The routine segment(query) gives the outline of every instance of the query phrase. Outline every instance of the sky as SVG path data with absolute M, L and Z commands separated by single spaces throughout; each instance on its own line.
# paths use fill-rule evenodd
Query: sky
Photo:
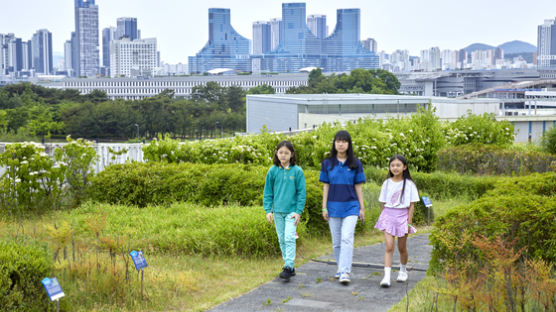
M 335 29 L 337 9 L 356 8 L 361 9 L 361 39 L 374 38 L 378 44 L 378 50 L 390 53 L 397 49 L 408 49 L 411 55 L 419 55 L 420 50 L 436 47 L 442 49 L 459 49 L 478 42 L 496 46 L 508 41 L 519 40 L 537 45 L 537 25 L 543 24 L 545 19 L 554 19 L 556 15 L 556 0 L 388 0 L 306 0 L 306 14 L 326 14 L 330 33 Z M 208 39 L 208 8 L 231 8 L 231 22 L 236 31 L 246 38 L 252 39 L 252 22 L 281 17 L 281 5 L 284 1 L 270 0 L 96 0 L 99 10 L 99 40 L 101 45 L 101 32 L 103 28 L 116 25 L 117 17 L 136 17 L 142 38 L 156 37 L 162 61 L 173 64 L 187 62 L 187 57 L 194 55 L 204 46 Z M 0 0 L 0 33 L 13 33 L 26 41 L 39 29 L 47 29 L 52 32 L 54 52 L 63 53 L 63 45 L 74 29 L 74 0 Z

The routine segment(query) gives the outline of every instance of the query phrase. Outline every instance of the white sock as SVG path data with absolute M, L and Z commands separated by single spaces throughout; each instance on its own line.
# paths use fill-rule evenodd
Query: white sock
M 390 279 L 391 269 L 391 267 L 385 267 L 384 270 L 385 278 Z
M 406 265 L 402 264 L 400 264 L 400 271 L 403 272 L 407 272 Z

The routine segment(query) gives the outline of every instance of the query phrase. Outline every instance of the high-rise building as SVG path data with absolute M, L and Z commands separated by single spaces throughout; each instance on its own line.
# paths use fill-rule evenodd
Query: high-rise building
M 97 75 L 99 71 L 99 38 L 98 15 L 98 7 L 95 3 L 95 0 L 75 0 L 75 41 L 73 47 L 75 57 L 74 66 L 75 75 L 92 77 Z
M 6 74 L 7 72 L 7 46 L 4 41 L 5 39 L 5 35 L 0 33 L 0 76 Z
M 117 19 L 117 24 L 116 39 L 119 40 L 123 38 L 128 38 L 132 41 L 140 38 L 138 33 L 137 22 L 137 18 L 129 17 L 122 17 Z
M 372 38 L 369 38 L 362 41 L 362 44 L 364 48 L 376 54 L 378 50 L 377 49 L 377 44 L 376 40 Z
M 32 53 L 32 42 L 33 41 L 29 40 L 25 42 L 22 42 L 23 65 L 22 71 L 28 71 L 33 68 Z
M 190 73 L 203 73 L 216 68 L 228 68 L 246 72 L 251 70 L 249 55 L 249 40 L 237 33 L 231 25 L 230 16 L 230 9 L 216 8 L 211 8 L 209 11 L 209 39 L 206 45 L 194 56 L 190 56 L 188 63 Z
M 307 25 L 309 29 L 317 38 L 322 39 L 326 38 L 328 34 L 327 26 L 326 21 L 326 15 L 309 15 L 307 18 Z
M 271 49 L 271 27 L 270 23 L 258 21 L 253 23 L 253 39 L 252 43 L 253 49 L 252 54 L 261 54 L 269 52 Z
M 117 29 L 114 27 L 108 27 L 103 29 L 102 34 L 102 65 L 104 69 L 104 72 L 106 76 L 110 76 L 109 70 L 110 68 L 110 42 L 114 40 L 117 40 L 116 35 L 117 37 Z
M 45 29 L 41 29 L 36 32 L 33 36 L 32 43 L 32 60 L 33 68 L 37 73 L 50 74 L 53 72 L 53 65 L 52 42 L 52 33 Z
M 150 77 L 154 76 L 158 61 L 157 44 L 155 38 L 144 39 L 131 41 L 125 37 L 120 40 L 114 40 L 110 42 L 110 73 L 111 77 L 136 77 L 140 76 L 145 77 Z
M 7 44 L 7 52 L 8 56 L 7 60 L 8 66 L 8 72 L 12 72 L 16 73 L 20 72 L 23 68 L 23 51 L 22 42 L 21 38 L 17 38 L 12 34 L 8 34 L 11 35 Z
M 270 23 L 270 29 L 271 35 L 270 33 L 271 40 L 270 38 L 271 44 L 270 49 L 273 50 L 277 48 L 280 43 L 281 39 L 281 31 L 282 23 L 281 19 L 277 19 L 275 18 L 270 20 L 269 25 Z
M 546 19 L 543 24 L 538 26 L 538 34 L 537 57 L 537 68 L 542 78 L 556 78 L 556 19 Z
M 421 51 L 421 68 L 419 69 L 426 71 L 437 71 L 442 69 L 441 59 L 441 55 L 439 47 L 433 47 L 429 49 Z
M 442 70 L 453 70 L 458 69 L 458 51 L 456 50 L 442 50 L 441 57 Z
M 67 40 L 64 44 L 64 69 L 66 72 L 68 76 L 72 76 L 72 47 L 71 40 Z

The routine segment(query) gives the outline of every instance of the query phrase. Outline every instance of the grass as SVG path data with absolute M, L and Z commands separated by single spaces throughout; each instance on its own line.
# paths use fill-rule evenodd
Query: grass
M 66 294 L 66 309 L 62 304 L 62 310 L 92 311 L 154 311 L 158 310 L 203 311 L 247 292 L 276 277 L 281 270 L 282 258 L 274 252 L 255 257 L 233 253 L 233 248 L 219 254 L 218 237 L 213 236 L 226 224 L 225 220 L 213 221 L 223 215 L 238 219 L 234 213 L 241 209 L 243 214 L 256 221 L 246 229 L 236 225 L 242 235 L 253 236 L 249 229 L 257 228 L 263 231 L 269 231 L 271 235 L 264 239 L 276 243 L 273 227 L 265 225 L 261 207 L 225 207 L 207 208 L 193 205 L 177 204 L 168 208 L 160 207 L 139 208 L 87 203 L 72 211 L 52 212 L 39 216 L 27 216 L 21 224 L 5 217 L 0 220 L 0 239 L 12 239 L 16 237 L 26 237 L 48 243 L 53 254 L 57 247 L 52 238 L 53 230 L 46 225 L 56 225 L 59 232 L 65 223 L 72 225 L 75 244 L 62 246 L 54 275 L 58 277 Z M 297 253 L 296 266 L 300 266 L 312 259 L 331 252 L 330 236 L 301 233 Z M 367 190 L 366 221 L 364 225 L 358 224 L 359 229 L 355 237 L 355 247 L 383 242 L 383 234 L 372 227 L 381 210 L 374 201 L 372 191 Z M 143 248 L 149 266 L 144 271 L 145 300 L 141 301 L 139 274 L 129 264 L 130 278 L 125 280 L 126 267 L 120 252 L 114 249 L 110 255 L 110 246 L 120 247 Z M 454 199 L 443 201 L 433 201 L 436 216 L 442 215 L 452 206 L 465 203 L 466 199 Z M 190 239 L 199 235 L 207 250 L 192 252 L 184 241 Z M 414 301 L 413 296 L 425 291 L 426 284 L 419 283 L 410 296 L 410 301 Z M 419 233 L 427 232 L 429 227 L 420 227 Z M 217 235 L 235 235 L 232 231 Z M 258 250 L 276 247 L 265 245 Z M 76 260 L 71 259 L 75 252 Z

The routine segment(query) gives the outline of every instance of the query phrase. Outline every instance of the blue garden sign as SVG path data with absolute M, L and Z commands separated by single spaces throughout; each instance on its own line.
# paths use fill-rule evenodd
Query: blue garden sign
M 425 207 L 431 207 L 432 205 L 430 198 L 426 196 L 423 196 L 422 198 L 423 204 L 424 202 Z
M 58 281 L 56 277 L 51 277 L 53 278 L 44 278 L 41 282 L 43 285 L 51 301 L 57 300 L 64 296 L 65 296 Z
M 136 268 L 136 270 L 140 270 L 148 266 L 143 254 L 142 251 L 136 251 L 134 250 L 130 252 L 130 256 L 131 255 L 133 261 Z

